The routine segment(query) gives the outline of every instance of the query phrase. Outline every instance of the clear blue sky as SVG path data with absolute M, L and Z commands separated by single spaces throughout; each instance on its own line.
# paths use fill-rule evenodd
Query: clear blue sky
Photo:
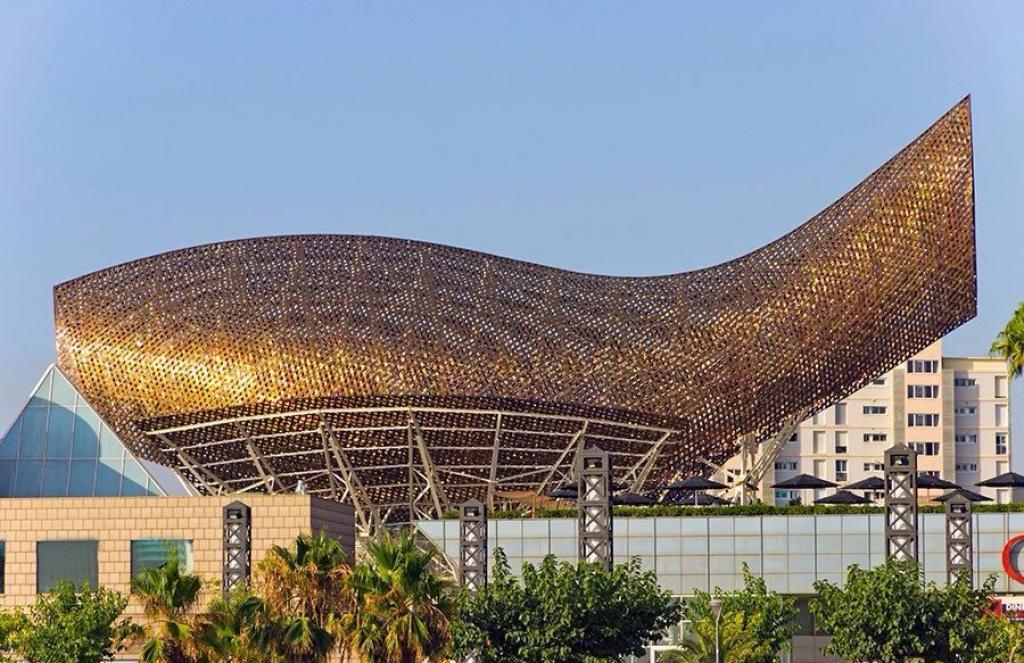
M 968 2 L 597 2 L 121 3 L 0 0 L 0 425 L 4 430 L 54 353 L 50 288 L 59 281 L 134 258 L 199 243 L 257 235 L 310 232 L 384 234 L 446 243 L 567 268 L 611 274 L 658 274 L 707 266 L 747 252 L 788 231 L 850 188 L 969 92 L 974 101 L 980 296 L 980 316 L 950 337 L 947 353 L 981 354 L 1023 293 L 1021 242 L 1024 172 L 1024 3 Z

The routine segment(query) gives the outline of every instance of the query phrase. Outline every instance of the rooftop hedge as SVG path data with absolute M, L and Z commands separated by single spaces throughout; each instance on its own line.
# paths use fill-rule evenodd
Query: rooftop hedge
M 750 516 L 856 514 L 879 514 L 885 512 L 882 506 L 868 505 L 864 506 L 848 505 L 807 505 L 779 506 L 762 504 L 707 507 L 664 505 L 642 506 L 618 506 L 613 508 L 613 515 L 619 517 L 694 517 L 717 516 Z M 489 513 L 490 519 L 577 518 L 577 510 L 573 508 L 552 509 L 548 508 L 522 509 L 496 509 Z M 1024 503 L 1004 504 L 977 503 L 972 506 L 975 513 L 1009 513 L 1024 512 Z M 944 507 L 940 504 L 929 504 L 920 506 L 919 513 L 944 513 Z M 458 519 L 458 510 L 452 509 L 443 514 L 443 519 Z

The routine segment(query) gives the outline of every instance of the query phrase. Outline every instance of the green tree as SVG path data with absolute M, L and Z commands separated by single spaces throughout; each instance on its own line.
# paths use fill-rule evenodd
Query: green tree
M 987 659 L 980 654 L 989 634 L 983 619 L 990 603 L 994 580 L 989 579 L 981 589 L 975 591 L 964 578 L 941 588 L 932 583 L 924 583 L 916 565 L 891 560 L 874 569 L 866 570 L 853 566 L 849 569 L 846 585 L 841 588 L 827 581 L 815 582 L 818 598 L 811 601 L 811 610 L 826 632 L 833 636 L 827 650 L 846 661 L 879 661 L 883 663 L 904 663 L 909 661 L 981 663 Z
M 165 563 L 159 567 L 145 569 L 133 579 L 133 591 L 140 603 L 147 621 L 141 628 L 140 638 L 144 640 L 140 655 L 141 663 L 191 663 L 208 660 L 208 652 L 201 635 L 201 626 L 196 609 L 200 598 L 203 584 L 201 578 L 184 570 L 175 549 Z
M 987 637 L 985 641 L 979 648 L 978 660 L 989 661 L 993 663 L 1024 663 L 1024 624 L 1010 620 L 1000 615 L 989 614 L 983 618 L 982 624 L 987 633 Z
M 287 622 L 272 614 L 266 601 L 245 586 L 234 591 L 227 597 L 217 597 L 212 601 L 203 615 L 202 639 L 209 650 L 234 663 L 281 663 L 287 659 L 283 645 L 282 628 Z
M 1006 363 L 1009 377 L 1019 377 L 1024 371 L 1024 301 L 1017 308 L 1011 318 L 997 336 L 990 349 L 991 353 L 1004 359 Z
M 723 611 L 717 631 L 720 663 L 746 663 L 752 661 L 778 661 L 777 654 L 773 657 L 769 645 L 758 640 L 752 631 L 747 629 L 747 621 L 742 613 L 737 612 L 727 613 Z M 714 618 L 705 617 L 692 624 L 690 631 L 680 643 L 678 649 L 658 659 L 659 663 L 664 659 L 677 663 L 716 663 L 716 630 Z M 759 621 L 755 616 L 753 623 Z
M 930 583 L 925 589 L 930 598 L 929 604 L 935 616 L 932 644 L 925 654 L 928 660 L 945 661 L 988 662 L 991 660 L 980 655 L 981 649 L 991 637 L 991 624 L 984 619 L 991 609 L 995 582 L 994 576 L 987 579 L 979 590 L 974 589 L 965 575 L 952 582 L 938 587 Z
M 406 663 L 437 662 L 445 660 L 451 643 L 451 625 L 457 611 L 456 596 L 452 582 L 434 572 L 436 551 L 418 549 L 412 530 L 406 530 L 397 535 L 384 534 L 367 544 L 365 559 L 354 568 L 349 582 L 355 596 L 355 608 L 341 619 L 349 647 L 368 663 Z
M 118 619 L 127 604 L 127 599 L 120 593 L 102 588 L 92 592 L 86 583 L 79 589 L 69 582 L 61 582 L 50 592 L 39 596 L 27 615 L 20 612 L 4 618 L 2 626 L 4 644 L 18 659 L 33 663 L 97 663 L 108 659 L 123 648 L 123 643 L 132 631 L 132 625 L 129 619 Z
M 227 607 L 234 610 L 240 622 L 240 640 L 236 645 L 243 651 L 262 651 L 264 660 L 277 660 L 289 663 L 315 663 L 326 660 L 338 647 L 341 616 L 353 608 L 353 593 L 349 585 L 351 571 L 344 548 L 339 541 L 321 532 L 311 535 L 301 534 L 290 547 L 275 546 L 257 568 L 253 581 L 254 593 L 240 593 Z
M 629 655 L 642 655 L 646 644 L 663 636 L 666 629 L 680 620 L 682 606 L 667 593 L 660 590 L 654 573 L 640 571 L 639 560 L 634 559 L 609 571 L 597 565 L 560 563 L 550 555 L 538 566 L 523 564 L 522 582 L 514 577 L 502 550 L 495 552 L 494 578 L 488 586 L 464 598 L 460 623 L 456 633 L 456 651 L 460 656 L 474 651 L 481 663 L 614 663 Z
M 720 639 L 719 649 L 723 663 L 773 663 L 778 660 L 778 653 L 790 647 L 790 642 L 797 630 L 797 615 L 796 600 L 769 590 L 763 578 L 752 575 L 749 567 L 743 565 L 743 589 L 726 592 L 716 588 L 714 596 L 722 601 L 722 613 L 718 630 Z M 699 663 L 715 660 L 715 618 L 711 610 L 711 593 L 699 591 L 685 605 L 686 620 L 692 624 L 680 644 L 680 660 L 689 663 Z
M 11 656 L 16 655 L 14 648 L 14 637 L 27 623 L 27 619 L 23 613 L 19 611 L 4 611 L 0 613 L 0 663 L 11 663 L 15 660 Z
M 769 591 L 763 578 L 752 575 L 744 564 L 744 589 L 726 593 L 716 589 L 713 595 L 723 602 L 719 631 L 721 660 L 725 663 L 773 663 L 778 660 L 778 653 L 789 648 L 792 637 L 797 630 L 795 599 L 782 596 L 775 591 Z M 691 663 L 714 662 L 715 625 L 710 606 L 711 594 L 698 591 L 693 599 L 686 603 L 685 614 L 692 627 L 679 646 L 685 661 Z

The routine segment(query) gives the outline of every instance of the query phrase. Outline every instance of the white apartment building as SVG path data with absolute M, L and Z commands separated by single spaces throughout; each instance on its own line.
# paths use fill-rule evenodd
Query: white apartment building
M 1009 489 L 979 489 L 976 482 L 1011 470 L 1009 383 L 1003 361 L 988 357 L 942 357 L 941 340 L 904 363 L 883 374 L 845 400 L 801 423 L 761 482 L 760 496 L 764 501 L 785 504 L 799 497 L 806 504 L 825 494 L 814 491 L 771 490 L 770 485 L 802 472 L 844 485 L 871 476 L 881 476 L 884 451 L 901 439 L 918 450 L 918 471 L 934 474 L 1002 502 L 1010 501 Z M 740 461 L 736 457 L 725 464 L 729 474 L 736 476 Z M 938 496 L 941 491 L 923 492 L 922 497 Z

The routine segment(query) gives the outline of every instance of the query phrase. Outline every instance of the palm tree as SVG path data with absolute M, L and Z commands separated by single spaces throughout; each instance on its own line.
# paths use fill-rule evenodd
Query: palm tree
M 744 615 L 740 612 L 733 612 L 722 615 L 717 633 L 719 647 L 719 660 L 723 663 L 737 663 L 750 660 L 764 660 L 766 656 L 765 645 L 758 642 L 749 625 L 744 623 Z M 673 663 L 714 663 L 716 631 L 714 621 L 709 615 L 691 624 L 691 630 L 679 645 L 678 649 L 659 656 L 658 663 L 664 660 Z
M 233 663 L 279 663 L 281 658 L 269 643 L 276 644 L 274 629 L 268 626 L 274 623 L 270 618 L 266 603 L 246 587 L 241 587 L 226 597 L 218 597 L 211 602 L 203 616 L 202 639 L 205 646 Z
M 198 617 L 194 609 L 199 601 L 203 583 L 200 577 L 183 570 L 176 550 L 161 567 L 143 570 L 133 581 L 133 590 L 141 604 L 144 614 L 148 621 L 141 629 L 141 635 L 145 639 L 139 659 L 142 663 L 189 663 L 207 661 L 207 651 L 200 636 L 201 630 Z
M 342 626 L 351 649 L 367 663 L 435 663 L 446 660 L 445 655 L 451 643 L 451 624 L 456 612 L 456 600 L 453 583 L 432 571 L 436 550 L 420 550 L 410 529 L 397 535 L 385 534 L 366 545 L 366 559 L 354 568 L 350 581 L 356 600 L 355 609 L 343 617 Z
M 314 535 L 299 535 L 291 548 L 275 546 L 258 566 L 254 575 L 254 594 L 236 597 L 235 609 L 240 610 L 244 625 L 242 629 L 245 642 L 262 650 L 265 661 L 271 654 L 288 663 L 316 663 L 325 660 L 336 648 L 341 615 L 351 611 L 353 602 L 348 580 L 351 570 L 340 542 L 321 532 Z
M 997 336 L 990 349 L 991 353 L 1006 360 L 1008 377 L 1020 377 L 1024 370 L 1024 301 L 1018 307 L 1011 318 Z

